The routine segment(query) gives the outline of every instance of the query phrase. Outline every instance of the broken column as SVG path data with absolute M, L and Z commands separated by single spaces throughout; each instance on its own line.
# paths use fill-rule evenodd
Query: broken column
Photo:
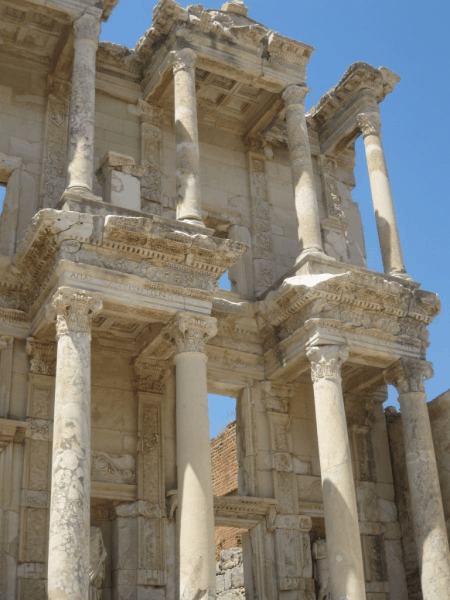
M 142 210 L 141 209 L 140 180 L 146 170 L 146 166 L 136 166 L 134 158 L 114 152 L 110 151 L 104 155 L 99 168 L 96 173 L 99 182 L 102 186 L 103 190 L 103 200 L 116 206 L 138 211 Z

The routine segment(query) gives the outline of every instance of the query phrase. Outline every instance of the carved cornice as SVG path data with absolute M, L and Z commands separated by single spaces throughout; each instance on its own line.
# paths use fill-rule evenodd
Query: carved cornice
M 417 392 L 421 393 L 425 393 L 425 381 L 433 377 L 433 373 L 432 363 L 425 361 L 408 358 L 402 358 L 389 367 L 384 372 L 385 383 L 395 386 L 400 395 Z
M 348 357 L 348 350 L 341 346 L 326 345 L 324 346 L 318 346 L 310 348 L 306 354 L 311 363 L 311 376 L 314 384 L 322 379 L 341 379 L 341 366 Z
M 360 113 L 357 117 L 357 122 L 360 129 L 364 137 L 368 135 L 374 135 L 381 136 L 381 122 L 379 112 L 372 111 L 368 112 Z
M 55 376 L 56 370 L 56 344 L 51 342 L 43 341 L 38 340 L 32 337 L 27 338 L 26 349 L 27 354 L 31 357 L 30 364 L 30 372 L 33 373 L 42 375 Z
M 56 317 L 56 328 L 58 336 L 74 333 L 90 333 L 91 329 L 92 319 L 102 311 L 102 303 L 99 298 L 89 295 L 84 291 L 61 287 L 54 295 L 51 303 L 48 308 L 48 316 L 52 318 Z
M 172 330 L 176 347 L 177 354 L 191 352 L 206 353 L 206 342 L 217 334 L 217 320 L 212 317 L 205 317 L 188 313 L 179 313 L 175 319 Z
M 260 383 L 262 394 L 262 401 L 267 411 L 270 411 L 282 413 L 288 413 L 289 409 L 290 399 L 293 395 L 294 391 L 293 386 L 288 384 L 281 384 L 270 381 L 264 381 Z

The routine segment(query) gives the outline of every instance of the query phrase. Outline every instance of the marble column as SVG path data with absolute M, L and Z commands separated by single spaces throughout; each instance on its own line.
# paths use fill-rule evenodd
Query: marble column
M 205 343 L 217 333 L 216 319 L 181 312 L 176 319 L 173 330 L 176 346 L 175 362 L 176 368 L 176 424 L 178 487 L 178 517 L 180 556 L 180 600 L 210 600 L 215 597 L 215 536 L 211 458 L 210 446 Z
M 191 221 L 198 224 L 202 224 L 201 205 L 200 162 L 198 136 L 197 105 L 195 83 L 195 65 L 196 53 L 190 49 L 183 49 L 172 52 L 173 64 L 175 99 L 175 122 L 176 156 L 177 213 L 177 219 Z
M 365 584 L 353 471 L 348 432 L 341 383 L 341 364 L 348 358 L 348 352 L 342 346 L 326 345 L 311 348 L 306 354 L 311 362 L 311 372 L 313 383 L 322 485 L 326 534 L 331 583 L 332 598 L 342 600 L 361 600 L 365 598 Z
M 401 414 L 413 523 L 413 530 L 418 554 L 423 600 L 450 600 L 450 562 L 449 547 L 430 423 L 426 400 L 424 381 L 433 375 L 431 363 L 419 360 L 404 358 L 395 363 L 384 372 L 386 383 L 394 385 L 398 391 Z
M 306 86 L 291 85 L 286 88 L 282 96 L 286 107 L 286 122 L 295 200 L 295 206 L 298 219 L 298 236 L 302 247 L 301 256 L 306 253 L 317 252 L 323 253 L 319 214 L 307 127 L 305 115 L 304 99 L 310 90 Z
M 384 269 L 385 273 L 409 278 L 405 268 L 392 194 L 382 142 L 380 117 L 378 110 L 359 114 L 357 118 L 358 125 L 363 135 L 370 181 L 371 190 Z
M 100 31 L 100 24 L 99 17 L 86 13 L 76 20 L 73 27 L 75 37 L 71 96 L 69 118 L 68 165 L 67 188 L 81 188 L 88 191 L 92 191 L 94 148 L 95 87 L 96 71 L 96 55 Z
M 89 588 L 90 499 L 90 419 L 91 405 L 90 401 L 91 323 L 93 316 L 101 310 L 102 304 L 100 300 L 89 295 L 85 292 L 68 288 L 59 288 L 53 297 L 49 312 L 52 317 L 56 316 L 57 346 L 51 494 L 48 565 L 48 600 L 87 600 Z

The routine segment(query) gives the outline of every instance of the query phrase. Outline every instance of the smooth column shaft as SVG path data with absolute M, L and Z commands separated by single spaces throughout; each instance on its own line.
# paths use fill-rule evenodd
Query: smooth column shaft
M 177 447 L 178 484 L 179 504 L 180 582 L 180 600 L 197 600 L 215 597 L 215 537 L 213 495 L 209 429 L 206 364 L 206 355 L 198 352 L 184 352 L 176 355 L 176 391 Z
M 358 122 L 363 134 L 367 162 L 374 209 L 384 269 L 386 274 L 406 274 L 395 209 L 381 136 L 381 126 L 378 113 L 372 112 L 358 115 Z
M 198 134 L 197 105 L 195 83 L 195 52 L 188 49 L 173 52 L 174 63 L 175 115 L 176 161 L 176 177 L 178 198 L 177 207 L 177 219 L 182 220 L 193 220 L 202 223 L 201 209 L 200 162 Z
M 83 188 L 91 191 L 93 178 L 95 99 L 96 61 L 96 54 L 100 29 L 99 19 L 92 15 L 85 14 L 74 23 L 74 32 L 75 36 L 71 102 L 70 103 L 69 126 L 67 188 Z
M 309 89 L 303 86 L 292 85 L 287 88 L 283 94 L 286 107 L 286 122 L 295 200 L 295 206 L 298 219 L 298 235 L 303 254 L 310 251 L 317 252 L 323 252 L 318 207 L 307 127 L 305 115 L 304 99 Z
M 426 394 L 421 392 L 399 394 L 410 495 L 413 518 L 414 534 L 421 573 L 422 592 L 424 600 L 450 600 L 450 566 L 449 545 L 446 528 L 431 429 L 426 402 Z
M 332 596 L 333 600 L 365 600 L 365 585 L 355 489 L 349 440 L 341 384 L 339 360 L 339 347 L 331 346 L 312 348 L 308 353 L 312 366 L 316 417 L 322 485 L 327 547 L 330 571 Z

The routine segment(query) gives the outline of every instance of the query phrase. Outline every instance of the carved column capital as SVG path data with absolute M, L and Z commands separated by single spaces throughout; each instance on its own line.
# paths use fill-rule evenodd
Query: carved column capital
M 181 70 L 187 70 L 194 69 L 195 66 L 196 54 L 193 50 L 187 48 L 185 49 L 177 50 L 170 52 L 173 59 L 173 70 L 174 74 Z
M 305 96 L 310 92 L 310 88 L 305 86 L 293 85 L 289 85 L 284 91 L 282 95 L 282 99 L 284 100 L 286 107 L 293 105 L 304 105 Z
M 425 393 L 425 381 L 429 379 L 434 375 L 432 363 L 426 361 L 408 358 L 402 358 L 389 367 L 384 372 L 385 383 L 395 386 L 400 395 L 411 393 Z
M 100 36 L 101 27 L 99 18 L 93 15 L 89 14 L 85 14 L 75 20 L 73 24 L 74 35 L 76 41 L 80 39 L 88 39 L 98 44 L 99 34 Z
M 159 127 L 163 109 L 145 101 L 141 99 L 138 99 L 137 104 L 137 112 L 140 117 L 141 123 L 149 123 Z
M 30 358 L 30 372 L 36 374 L 51 376 L 55 376 L 56 370 L 56 343 L 38 340 L 30 336 L 26 341 L 26 351 Z
M 289 409 L 290 398 L 293 396 L 294 390 L 292 385 L 288 384 L 282 384 L 270 381 L 264 381 L 260 383 L 262 394 L 262 400 L 266 410 L 271 412 L 288 413 Z
M 310 348 L 307 352 L 307 356 L 311 363 L 311 375 L 314 383 L 324 378 L 328 378 L 341 379 L 341 364 L 346 361 L 348 357 L 348 351 L 344 346 L 334 345 L 325 345 L 323 346 L 317 346 Z
M 381 135 L 381 122 L 379 113 L 376 111 L 371 111 L 358 114 L 357 118 L 357 122 L 358 126 L 362 133 L 364 137 L 368 135 Z
M 174 321 L 173 330 L 173 334 L 176 347 L 176 354 L 189 352 L 206 353 L 205 347 L 208 340 L 215 336 L 217 332 L 217 322 L 215 318 L 196 315 L 188 313 L 179 313 Z
M 90 333 L 92 320 L 102 309 L 102 301 L 97 297 L 90 295 L 85 290 L 75 290 L 71 288 L 60 287 L 54 295 L 51 304 L 48 308 L 48 315 L 51 319 L 56 317 L 56 327 L 58 336 L 64 335 L 70 333 Z

